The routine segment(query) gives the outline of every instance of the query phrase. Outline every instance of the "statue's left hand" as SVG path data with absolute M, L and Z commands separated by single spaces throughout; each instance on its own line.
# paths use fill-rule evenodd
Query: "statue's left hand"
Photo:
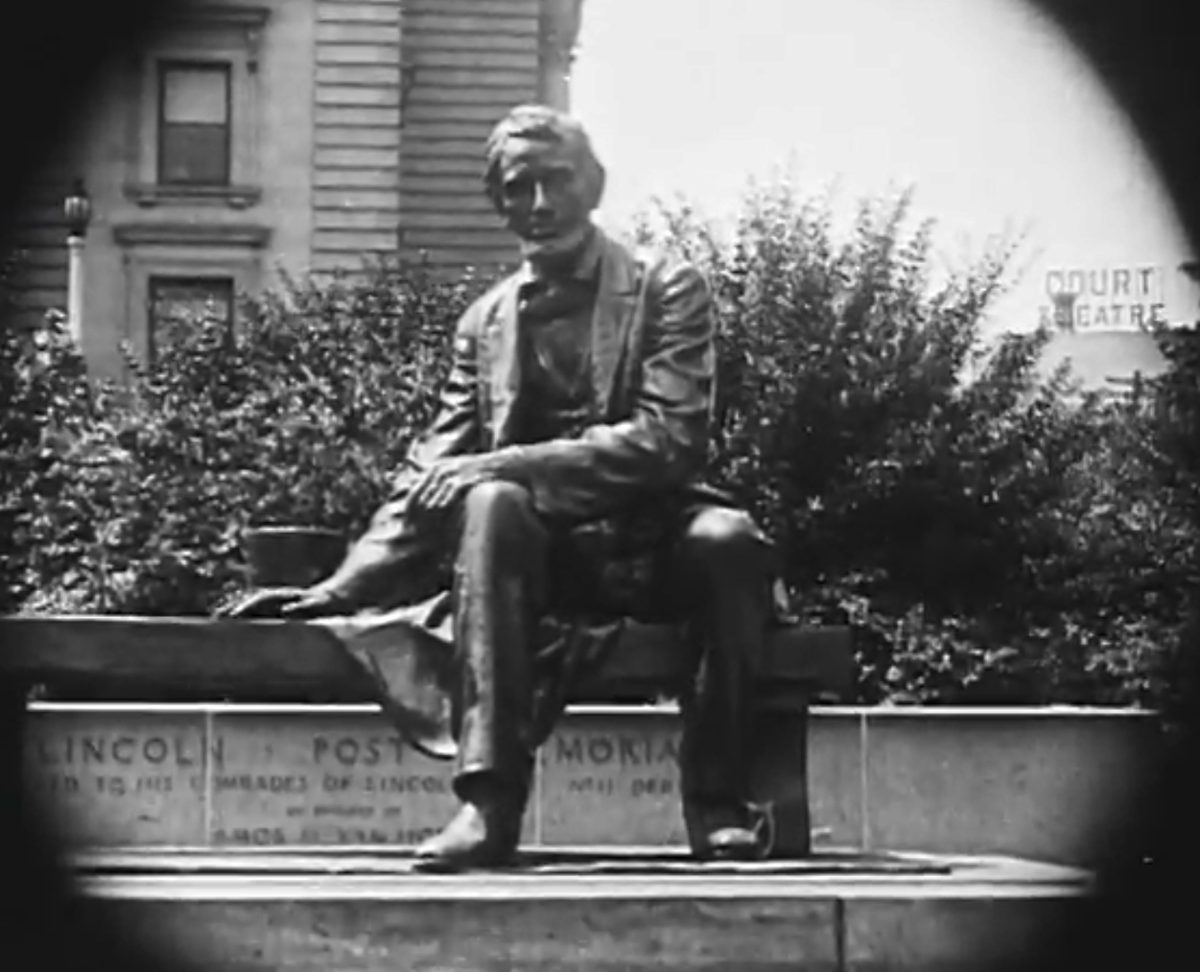
M 480 483 L 495 479 L 498 471 L 495 459 L 490 453 L 450 457 L 437 461 L 414 481 L 408 500 L 410 510 L 417 514 L 432 514 L 446 511 L 463 499 L 469 490 Z

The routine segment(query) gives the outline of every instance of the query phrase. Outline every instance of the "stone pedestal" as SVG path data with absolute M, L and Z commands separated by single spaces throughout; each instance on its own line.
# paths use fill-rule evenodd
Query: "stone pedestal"
M 28 713 L 24 784 L 77 847 L 341 847 L 364 843 L 403 847 L 443 824 L 454 801 L 448 790 L 452 766 L 404 748 L 384 717 L 372 706 L 38 705 Z M 896 711 L 815 707 L 806 720 L 789 714 L 767 732 L 755 797 L 774 806 L 777 838 L 789 858 L 803 851 L 808 829 L 816 851 L 832 846 L 1001 854 L 1087 866 L 1104 847 L 1102 836 L 1124 808 L 1144 796 L 1159 737 L 1151 715 L 1090 710 Z M 540 751 L 524 837 L 527 846 L 681 847 L 686 844 L 677 762 L 680 720 L 668 708 L 574 707 Z M 786 783 L 808 778 L 808 802 Z
M 446 876 L 413 874 L 402 859 L 350 860 L 342 853 L 322 862 L 259 854 L 220 861 L 220 872 L 198 873 L 160 859 L 157 871 L 84 875 L 77 883 L 94 908 L 121 926 L 123 933 L 210 965 L 246 968 L 465 970 L 499 969 L 558 970 L 718 969 L 757 972 L 800 968 L 833 972 L 977 968 L 981 959 L 1011 962 L 1016 969 L 1036 956 L 1040 937 L 1085 906 L 1090 883 L 1086 874 L 1012 859 L 963 859 L 894 855 L 859 861 L 852 855 L 787 866 L 691 867 L 683 874 L 663 863 L 629 858 L 596 871 L 578 861 L 555 873 L 482 873 Z
M 755 800 L 766 808 L 771 834 L 772 856 L 790 859 L 807 857 L 812 851 L 812 827 L 809 802 L 808 763 L 808 700 L 794 699 L 787 705 L 763 705 L 755 712 L 756 726 L 752 784 Z

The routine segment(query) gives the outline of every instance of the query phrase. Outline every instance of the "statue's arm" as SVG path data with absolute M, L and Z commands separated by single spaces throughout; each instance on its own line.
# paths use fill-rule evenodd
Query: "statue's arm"
M 483 447 L 482 423 L 479 411 L 477 349 L 481 312 L 477 303 L 465 313 L 456 327 L 450 372 L 441 393 L 438 412 L 433 422 L 411 445 L 399 477 L 401 482 L 424 471 L 443 458 L 477 452 Z
M 440 459 L 479 451 L 482 440 L 482 426 L 476 386 L 477 372 L 478 308 L 474 306 L 463 315 L 456 328 L 450 373 L 441 393 L 438 412 L 433 422 L 410 446 L 401 469 L 394 474 L 388 498 L 376 512 L 364 534 L 353 543 L 339 568 L 317 586 L 338 598 L 357 604 L 367 601 L 399 571 L 409 565 L 415 557 L 426 557 L 433 549 L 433 537 L 408 512 L 410 489 L 423 472 Z
M 504 448 L 496 454 L 501 464 L 501 477 L 524 484 L 532 493 L 536 508 L 545 516 L 587 520 L 607 515 L 648 493 L 684 485 L 701 470 L 706 456 L 714 381 L 715 358 L 713 310 L 707 286 L 699 272 L 689 264 L 677 263 L 650 270 L 640 378 L 629 419 L 590 427 L 579 438 Z

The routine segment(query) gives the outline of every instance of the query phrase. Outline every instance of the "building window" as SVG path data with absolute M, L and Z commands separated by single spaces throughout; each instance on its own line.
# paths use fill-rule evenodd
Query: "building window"
M 148 283 L 149 321 L 148 348 L 150 359 L 154 358 L 155 349 L 167 346 L 181 334 L 206 321 L 222 323 L 232 330 L 235 304 L 235 285 L 232 277 L 179 277 L 151 276 Z
M 228 186 L 231 178 L 231 66 L 227 63 L 159 62 L 158 182 L 164 185 L 202 186 Z
M 262 200 L 261 159 L 263 93 L 260 61 L 270 9 L 226 1 L 174 4 L 151 50 L 129 57 L 124 193 L 140 207 L 215 206 L 247 210 Z

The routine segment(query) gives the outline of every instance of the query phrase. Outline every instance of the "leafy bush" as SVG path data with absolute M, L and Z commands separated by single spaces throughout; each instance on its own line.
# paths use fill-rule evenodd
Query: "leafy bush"
M 1179 723 L 1189 716 L 1189 705 L 1194 706 L 1200 682 L 1200 660 L 1195 649 L 1200 643 L 1200 543 L 1195 542 L 1200 530 L 1200 452 L 1196 445 L 1200 438 L 1200 323 L 1159 333 L 1159 343 L 1168 361 L 1167 372 L 1154 382 L 1156 474 L 1175 510 L 1190 524 L 1192 545 L 1185 559 L 1185 576 L 1182 585 L 1185 618 L 1173 650 L 1164 661 L 1166 688 L 1161 697 L 1161 704 L 1172 722 Z
M 1157 699 L 1165 688 L 1164 662 L 1178 641 L 1197 523 L 1162 490 L 1155 431 L 1161 424 L 1148 388 L 1123 401 L 1079 392 L 1064 370 L 1039 381 L 1037 363 L 1048 333 L 1014 334 L 988 344 L 985 315 L 1006 284 L 1015 245 L 1000 240 L 969 268 L 935 282 L 930 252 L 933 224 L 908 226 L 909 196 L 863 203 L 847 239 L 834 239 L 831 208 L 821 200 L 802 201 L 784 184 L 751 191 L 733 233 L 724 237 L 687 205 L 664 208 L 638 226 L 639 237 L 675 248 L 703 266 L 714 288 L 720 319 L 718 430 L 711 457 L 711 473 L 741 495 L 781 544 L 786 580 L 810 617 L 852 617 L 860 628 L 860 699 L 961 702 L 1130 702 Z
M 330 283 L 298 282 L 284 275 L 280 290 L 243 303 L 234 331 L 218 320 L 198 320 L 159 349 L 151 366 L 129 357 L 129 385 L 97 385 L 88 401 L 94 420 L 78 425 L 41 474 L 37 505 L 27 512 L 23 538 L 28 585 L 36 591 L 24 602 L 27 612 L 201 615 L 244 582 L 239 545 L 245 527 L 272 524 L 322 526 L 350 534 L 360 531 L 381 499 L 385 482 L 411 438 L 429 421 L 449 360 L 446 350 L 455 322 L 476 288 L 475 280 L 441 281 L 420 266 L 387 264 L 371 267 L 364 280 L 341 276 Z
M 20 255 L 13 255 L 0 268 L 0 399 L 0 532 L 8 541 L 0 547 L 0 612 L 13 612 L 36 589 L 36 579 L 29 574 L 27 557 L 39 538 L 32 525 L 44 496 L 55 491 L 61 473 L 60 456 L 64 437 L 80 432 L 94 418 L 93 397 L 86 378 L 86 365 L 73 345 L 61 316 L 52 316 L 36 327 L 18 323 L 12 283 L 19 265 Z
M 1079 392 L 1063 372 L 1039 381 L 1036 362 L 1048 336 L 1044 331 L 985 341 L 988 310 L 1005 287 L 1014 247 L 1002 240 L 966 269 L 935 280 L 931 223 L 910 227 L 908 197 L 865 202 L 845 239 L 835 234 L 827 202 L 799 200 L 785 184 L 752 191 L 729 237 L 686 206 L 665 208 L 636 227 L 636 235 L 683 251 L 709 276 L 719 316 L 719 384 L 709 473 L 737 493 L 780 544 L 785 579 L 809 620 L 851 620 L 859 629 L 859 701 L 1159 703 L 1176 680 L 1197 585 L 1198 470 L 1190 453 L 1198 415 L 1196 346 L 1178 335 L 1172 372 L 1119 398 Z M 245 303 L 232 336 L 221 324 L 198 322 L 147 367 L 132 361 L 128 388 L 86 385 L 78 358 L 52 327 L 37 350 L 30 342 L 6 344 L 4 367 L 24 376 L 14 399 L 18 417 L 5 427 L 4 497 L 20 522 L 18 558 L 3 562 L 25 611 L 200 614 L 242 582 L 239 536 L 246 526 L 283 522 L 358 532 L 381 497 L 383 482 L 411 438 L 430 418 L 446 370 L 452 325 L 482 281 L 440 281 L 420 267 L 391 264 L 325 285 L 283 278 L 281 291 Z M 27 472 L 9 452 L 38 457 Z

